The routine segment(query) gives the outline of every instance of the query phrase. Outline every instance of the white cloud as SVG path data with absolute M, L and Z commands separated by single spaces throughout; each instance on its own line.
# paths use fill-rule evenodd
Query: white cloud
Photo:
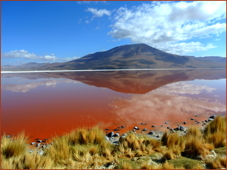
M 105 10 L 107 9 L 102 9 L 98 10 L 94 8 L 89 8 L 85 11 L 87 11 L 91 12 L 94 16 L 95 17 L 101 17 L 105 15 L 110 16 L 111 15 L 111 11 Z
M 74 60 L 79 58 L 81 57 L 68 57 L 63 59 L 66 61 L 69 61 Z
M 112 29 L 109 33 L 113 38 L 120 39 L 128 38 L 134 43 L 145 43 L 157 48 L 164 50 L 168 52 L 180 54 L 184 54 L 188 52 L 207 50 L 211 48 L 215 48 L 215 46 L 211 44 L 203 44 L 199 42 L 185 42 L 193 38 L 210 37 L 208 36 L 218 35 L 226 30 L 226 23 L 222 23 L 221 20 L 225 18 L 226 12 L 226 2 L 222 1 L 196 1 L 194 2 L 153 2 L 149 4 L 143 4 L 139 6 L 129 9 L 125 7 L 122 7 L 117 10 L 114 19 L 114 24 L 112 25 Z
M 15 51 L 6 52 L 2 54 L 2 57 L 5 58 L 22 58 L 32 60 L 50 61 L 68 61 L 73 60 L 78 58 L 79 57 L 75 57 L 69 58 L 71 57 L 65 58 L 58 58 L 52 53 L 51 55 L 39 56 L 33 53 L 29 53 L 28 51 L 24 50 L 13 50 Z

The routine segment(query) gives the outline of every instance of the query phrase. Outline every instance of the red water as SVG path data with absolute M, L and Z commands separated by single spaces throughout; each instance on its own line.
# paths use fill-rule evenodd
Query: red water
M 98 124 L 103 129 L 109 128 L 107 132 L 112 131 L 122 125 L 127 126 L 119 132 L 122 133 L 127 132 L 136 126 L 150 130 L 164 130 L 168 127 L 173 128 L 185 121 L 188 123 L 185 126 L 195 125 L 195 121 L 189 118 L 194 118 L 199 121 L 206 120 L 211 114 L 220 114 L 226 111 L 225 99 L 214 97 L 216 94 L 220 95 L 220 90 L 216 93 L 210 87 L 202 87 L 202 91 L 195 97 L 189 95 L 194 88 L 200 88 L 200 86 L 192 86 L 186 94 L 178 93 L 170 93 L 171 89 L 182 89 L 185 84 L 177 84 L 172 87 L 166 86 L 170 83 L 177 82 L 178 77 L 174 77 L 174 74 L 167 72 L 161 72 L 161 74 L 153 73 L 140 79 L 136 78 L 134 73 L 132 79 L 130 76 L 112 79 L 107 83 L 107 79 L 112 77 L 108 74 L 108 78 L 104 78 L 93 81 L 84 75 L 72 75 L 74 80 L 79 79 L 83 76 L 83 80 L 86 84 L 74 81 L 66 82 L 70 79 L 65 79 L 53 86 L 47 85 L 59 78 L 51 78 L 27 82 L 23 83 L 24 79 L 20 79 L 20 83 L 16 82 L 3 84 L 11 79 L 3 79 L 2 92 L 2 120 L 1 133 L 13 135 L 24 130 L 26 134 L 30 137 L 30 142 L 37 138 L 41 139 L 50 138 L 55 135 L 61 135 L 73 129 L 80 127 L 85 127 L 89 128 Z M 130 88 L 126 88 L 128 93 L 123 93 L 125 87 L 123 79 L 127 79 L 126 83 L 128 87 L 135 86 Z M 210 92 L 204 93 L 203 91 L 210 88 L 213 95 L 203 97 Z M 212 100 L 210 102 L 200 98 L 208 98 Z M 166 80 L 166 76 L 173 77 Z M 22 93 L 24 87 L 27 91 Z M 157 126 L 153 129 L 151 125 Z M 64 76 L 60 78 L 69 78 Z M 49 82 L 41 83 L 48 80 Z M 98 81 L 98 85 L 94 83 Z M 146 93 L 143 89 L 147 89 Z M 106 87 L 101 88 L 97 86 Z M 147 125 L 140 125 L 144 123 Z M 37 86 L 34 85 L 36 82 Z

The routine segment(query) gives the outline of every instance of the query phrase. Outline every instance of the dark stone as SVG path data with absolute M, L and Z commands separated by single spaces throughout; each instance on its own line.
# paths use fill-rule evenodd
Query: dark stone
M 163 123 L 166 124 L 167 124 L 167 122 Z
M 159 135 L 155 136 L 158 138 L 161 136 Z
M 167 127 L 167 129 L 170 129 L 170 127 Z
M 213 121 L 215 119 L 209 118 L 208 121 Z
M 114 129 L 114 131 L 120 131 L 120 129 Z
M 217 116 L 215 115 L 210 116 L 209 118 L 213 119 Z
M 106 135 L 110 138 L 113 137 L 114 133 L 115 132 L 111 132 Z
M 194 120 L 192 117 L 191 120 Z
M 176 128 L 173 129 L 175 130 L 180 130 L 180 127 L 176 127 Z
M 40 147 L 40 145 L 42 144 L 38 143 L 37 142 L 36 147 Z
M 205 122 L 208 122 L 208 120 L 205 120 Z
M 125 128 L 124 124 L 123 126 L 122 124 L 121 128 Z
M 42 143 L 40 142 L 44 142 L 41 140 L 37 140 L 37 142 Z
M 118 133 L 116 133 L 112 136 L 115 137 L 120 137 L 120 134 Z
M 134 127 L 135 130 L 139 130 L 139 127 Z
M 180 131 L 184 131 L 186 129 L 182 126 L 180 126 Z
M 186 124 L 186 122 L 183 122 L 183 124 Z
M 109 130 L 107 127 L 105 130 Z
M 150 126 L 153 127 L 155 127 L 155 125 Z
M 145 128 L 141 131 L 147 131 L 147 129 Z
M 154 135 L 156 133 L 152 131 L 151 131 L 147 133 L 150 135 Z

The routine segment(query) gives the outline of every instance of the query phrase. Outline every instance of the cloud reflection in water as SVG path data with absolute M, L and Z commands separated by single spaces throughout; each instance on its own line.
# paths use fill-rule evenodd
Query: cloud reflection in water
M 62 83 L 80 83 L 80 82 L 73 80 L 67 79 L 61 78 L 63 79 L 54 79 L 38 81 L 27 82 L 23 84 L 6 84 L 1 86 L 2 90 L 8 90 L 14 92 L 22 92 L 24 93 L 36 88 L 39 86 L 43 86 L 54 87 L 57 85 L 55 84 Z
M 214 113 L 222 112 L 226 111 L 226 105 L 223 104 L 216 100 L 212 101 L 204 101 L 203 98 L 194 98 L 190 95 L 199 95 L 203 92 L 211 93 L 217 89 L 202 85 L 198 85 L 190 84 L 183 82 L 178 82 L 163 86 L 148 93 L 140 95 L 132 95 L 130 99 L 118 99 L 113 101 L 111 105 L 114 109 L 114 112 L 117 116 L 118 121 L 126 122 L 132 124 L 140 122 L 151 122 L 161 124 L 167 120 L 174 122 L 181 122 L 185 121 L 185 118 L 196 114 L 202 117 L 207 117 L 207 115 Z M 215 98 L 215 94 L 212 94 Z

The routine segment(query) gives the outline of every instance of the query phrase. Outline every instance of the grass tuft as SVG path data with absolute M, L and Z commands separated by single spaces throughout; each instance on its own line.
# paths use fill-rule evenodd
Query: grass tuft
M 24 153 L 25 153 L 26 149 L 26 146 L 28 138 L 26 137 L 24 132 L 21 132 L 21 133 L 11 139 L 12 138 L 6 138 L 5 134 L 4 136 L 3 134 L 2 141 L 3 141 L 1 146 L 2 156 L 6 157 L 4 158 L 9 158 L 18 156 Z

